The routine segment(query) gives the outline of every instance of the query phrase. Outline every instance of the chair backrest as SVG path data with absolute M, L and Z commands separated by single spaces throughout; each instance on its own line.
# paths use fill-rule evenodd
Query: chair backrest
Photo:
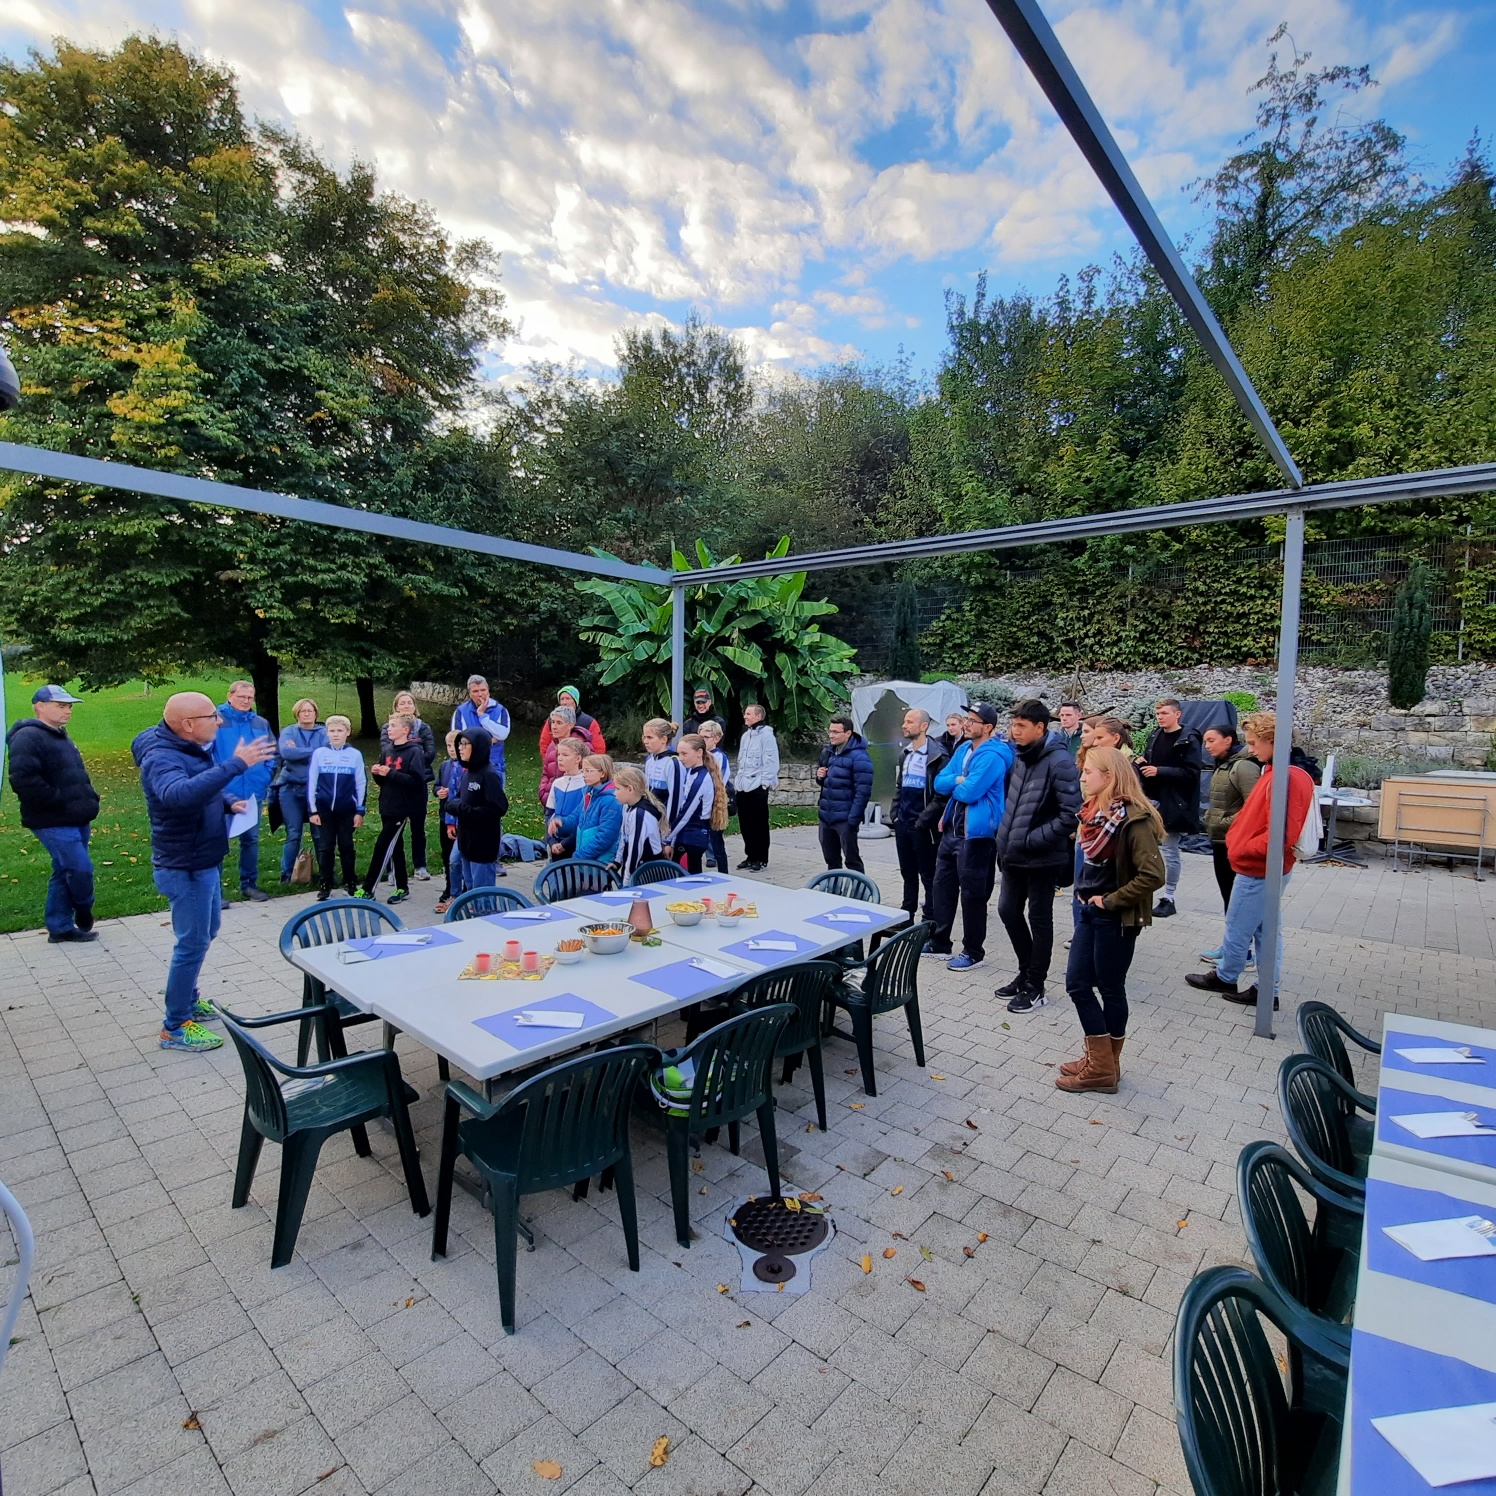
M 288 1125 L 285 1103 L 275 1071 L 269 1062 L 268 1051 L 249 1033 L 226 1014 L 221 1014 L 223 1023 L 236 1048 L 245 1074 L 246 1088 L 246 1106 L 249 1117 L 260 1131 L 273 1139 L 284 1138 Z
M 877 884 L 864 874 L 847 869 L 826 870 L 816 875 L 807 883 L 806 887 L 827 894 L 832 897 L 849 899 L 862 902 L 881 903 L 881 894 Z
M 1324 1277 L 1319 1267 L 1313 1231 L 1294 1186 L 1296 1181 L 1313 1195 L 1315 1183 L 1283 1148 L 1266 1140 L 1246 1144 L 1238 1158 L 1237 1183 L 1243 1226 L 1252 1256 L 1265 1281 L 1290 1301 L 1310 1312 L 1318 1312 L 1323 1301 Z
M 1351 1086 L 1357 1085 L 1344 1038 L 1349 1033 L 1357 1044 L 1371 1053 L 1380 1054 L 1381 1046 L 1350 1026 L 1337 1010 L 1324 1002 L 1312 1000 L 1301 1004 L 1296 1013 L 1296 1028 L 1299 1039 L 1305 1050 L 1333 1069 Z
M 373 900 L 342 898 L 315 903 L 294 915 L 281 930 L 278 943 L 281 954 L 289 960 L 292 947 L 308 948 L 381 934 L 388 930 L 398 931 L 403 928 L 401 920 L 388 906 Z
M 835 962 L 812 961 L 771 970 L 744 983 L 728 996 L 733 1013 L 749 1011 L 779 1004 L 793 1004 L 797 1016 L 788 1022 L 775 1046 L 780 1054 L 794 1054 L 818 1042 L 824 1005 L 842 970 Z
M 652 859 L 639 865 L 628 881 L 628 886 L 641 886 L 673 880 L 685 876 L 687 870 L 679 864 L 666 859 Z
M 533 891 L 535 899 L 542 904 L 549 904 L 584 895 L 606 891 L 620 887 L 619 875 L 604 863 L 588 859 L 565 859 L 551 864 L 542 870 L 535 879 Z
M 528 898 L 517 890 L 495 886 L 486 886 L 464 892 L 452 900 L 446 912 L 444 922 L 454 922 L 512 910 L 532 907 Z
M 695 1068 L 687 1126 L 694 1133 L 735 1121 L 755 1111 L 772 1097 L 772 1075 L 778 1040 L 786 1025 L 796 1019 L 799 1010 L 787 1002 L 742 1013 L 705 1032 L 682 1055 L 692 1060 Z
M 932 922 L 924 921 L 900 932 L 882 943 L 869 959 L 862 986 L 864 996 L 874 1012 L 885 1012 L 904 1005 L 918 996 L 918 972 L 920 955 L 933 930 Z
M 1292 1144 L 1315 1177 L 1357 1196 L 1364 1194 L 1364 1183 L 1357 1173 L 1358 1167 L 1346 1120 L 1345 1098 L 1336 1083 L 1344 1084 L 1334 1070 L 1310 1054 L 1297 1054 L 1286 1057 L 1280 1066 L 1278 1086 L 1281 1116 Z
M 467 1129 L 507 1128 L 516 1114 L 522 1115 L 518 1164 L 521 1193 L 551 1189 L 598 1173 L 617 1161 L 627 1148 L 631 1105 L 641 1083 L 662 1057 L 653 1045 L 635 1044 L 598 1051 L 547 1069 L 514 1089 L 491 1121 L 470 1121 L 464 1124 Z

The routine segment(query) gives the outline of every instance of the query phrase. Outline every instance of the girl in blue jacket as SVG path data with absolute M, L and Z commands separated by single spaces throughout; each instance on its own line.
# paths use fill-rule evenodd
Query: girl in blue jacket
M 613 765 L 610 756 L 592 753 L 583 760 L 582 773 L 586 788 L 582 807 L 574 823 L 575 857 L 610 863 L 617 857 L 622 827 L 623 809 L 615 797 L 612 783 Z

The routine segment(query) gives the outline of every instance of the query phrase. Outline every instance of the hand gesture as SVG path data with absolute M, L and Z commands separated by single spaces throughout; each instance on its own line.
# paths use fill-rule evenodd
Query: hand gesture
M 276 752 L 276 745 L 272 738 L 266 736 L 240 742 L 236 747 L 233 756 L 239 759 L 246 768 L 251 768 L 274 756 Z
M 389 771 L 387 766 L 383 764 L 372 765 L 369 771 L 372 775 L 382 778 L 386 776 Z
M 1155 777 L 1159 771 L 1156 765 L 1149 764 L 1144 764 L 1139 766 L 1139 771 L 1142 776 L 1150 778 Z
M 233 815 L 238 815 L 242 813 L 247 809 L 248 800 L 240 799 L 230 802 L 229 809 Z

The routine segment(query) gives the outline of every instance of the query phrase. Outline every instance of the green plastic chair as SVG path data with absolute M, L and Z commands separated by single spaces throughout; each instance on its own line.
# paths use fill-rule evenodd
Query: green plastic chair
M 1362 1202 L 1331 1190 L 1317 1180 L 1282 1147 L 1266 1140 L 1246 1144 L 1239 1157 L 1237 1172 L 1238 1196 L 1245 1235 L 1260 1276 L 1294 1311 L 1317 1321 L 1320 1333 L 1349 1347 L 1351 1332 L 1346 1322 L 1353 1308 L 1364 1212 Z M 1298 1190 L 1315 1202 L 1315 1217 L 1311 1225 Z
M 488 886 L 469 890 L 455 897 L 449 905 L 443 921 L 448 923 L 533 907 L 529 899 L 517 890 L 495 886 Z
M 881 895 L 878 885 L 867 875 L 848 869 L 825 870 L 812 877 L 805 887 L 826 894 L 831 897 L 860 902 L 881 903 Z M 862 941 L 855 941 L 828 954 L 824 959 L 832 960 L 847 968 L 854 966 L 864 958 L 865 950 Z M 876 949 L 882 933 L 873 936 L 869 949 Z
M 677 863 L 666 859 L 652 859 L 640 864 L 629 879 L 627 886 L 632 887 L 649 885 L 662 882 L 672 881 L 686 875 L 686 869 Z
M 869 958 L 845 968 L 830 994 L 833 1005 L 847 1012 L 853 1029 L 850 1034 L 837 1030 L 841 1037 L 850 1038 L 857 1047 L 865 1095 L 877 1096 L 871 1024 L 875 1016 L 903 1008 L 917 1065 L 926 1066 L 918 991 L 919 955 L 934 926 L 929 920 L 902 930 L 884 942 Z M 861 968 L 863 975 L 860 984 L 849 980 L 850 974 Z
M 493 1216 L 502 1323 L 507 1334 L 515 1334 L 517 1235 L 523 1233 L 533 1251 L 533 1234 L 519 1216 L 520 1196 L 577 1184 L 599 1173 L 616 1187 L 630 1270 L 640 1271 L 636 1205 L 628 1123 L 635 1094 L 661 1053 L 655 1046 L 638 1044 L 605 1049 L 553 1067 L 520 1084 L 499 1102 L 489 1104 L 460 1082 L 448 1085 L 431 1252 L 434 1259 L 446 1253 L 455 1163 L 460 1150 L 487 1184 Z
M 798 1009 L 788 1002 L 751 1010 L 717 1025 L 684 1048 L 664 1052 L 659 1070 L 688 1063 L 694 1065 L 694 1083 L 685 1104 L 665 1110 L 648 1086 L 640 1086 L 638 1113 L 665 1130 L 677 1241 L 684 1249 L 691 1246 L 690 1203 L 692 1179 L 688 1158 L 691 1141 L 727 1125 L 733 1153 L 738 1153 L 740 1119 L 756 1112 L 763 1145 L 772 1198 L 782 1198 L 771 1077 L 780 1034 L 798 1015 Z
M 617 872 L 605 864 L 591 859 L 570 858 L 555 862 L 544 868 L 535 879 L 532 893 L 539 904 L 549 904 L 619 888 L 621 881 Z
M 289 1066 L 278 1059 L 248 1031 L 315 1018 L 340 1042 L 337 1008 L 327 1003 L 311 1014 L 304 1008 L 262 1017 L 245 1017 L 221 1009 L 225 1026 L 238 1051 L 246 1079 L 245 1109 L 232 1200 L 233 1209 L 246 1205 L 264 1139 L 282 1144 L 280 1185 L 271 1261 L 272 1270 L 291 1260 L 321 1148 L 328 1138 L 343 1130 L 351 1131 L 356 1152 L 364 1158 L 372 1154 L 365 1124 L 387 1116 L 393 1125 L 413 1209 L 418 1216 L 428 1215 L 430 1208 L 408 1110 L 407 1091 L 394 1050 L 380 1048 L 312 1066 Z
M 1291 1143 L 1315 1178 L 1341 1194 L 1362 1201 L 1374 1129 L 1352 1114 L 1355 1108 L 1374 1116 L 1375 1102 L 1346 1083 L 1333 1069 L 1308 1053 L 1286 1056 L 1280 1067 L 1278 1081 L 1280 1111 Z
M 1305 1050 L 1333 1069 L 1350 1087 L 1355 1087 L 1356 1079 L 1345 1043 L 1347 1037 L 1366 1052 L 1380 1056 L 1383 1046 L 1354 1028 L 1333 1008 L 1323 1002 L 1310 1001 L 1300 1005 L 1296 1015 L 1296 1026 L 1299 1039 Z M 1345 1103 L 1342 1107 L 1354 1149 L 1359 1153 L 1370 1153 L 1373 1141 L 1371 1125 L 1356 1115 L 1356 1107 Z
M 400 918 L 382 902 L 344 897 L 314 904 L 294 914 L 281 931 L 277 945 L 284 959 L 290 961 L 293 946 L 304 949 L 399 931 L 403 928 Z M 339 1024 L 315 1023 L 305 1014 L 297 1046 L 297 1066 L 306 1065 L 311 1038 L 315 1029 L 319 1061 L 325 1061 L 347 1055 L 341 1029 L 378 1020 L 375 1015 L 360 1011 L 308 973 L 303 973 L 303 1007 L 310 1009 L 331 1005 L 337 1013 Z
M 1276 1293 L 1244 1269 L 1217 1266 L 1193 1278 L 1180 1301 L 1174 1337 L 1173 1378 L 1176 1419 L 1186 1468 L 1197 1496 L 1331 1496 L 1336 1487 L 1349 1358 L 1340 1342 L 1316 1336 L 1314 1324 L 1291 1312 Z M 1275 1325 L 1299 1354 L 1289 1357 L 1288 1389 L 1259 1317 Z

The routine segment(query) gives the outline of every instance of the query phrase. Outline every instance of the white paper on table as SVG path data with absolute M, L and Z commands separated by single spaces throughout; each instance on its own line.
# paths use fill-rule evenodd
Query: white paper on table
M 830 913 L 822 917 L 828 920 L 841 923 L 854 923 L 863 924 L 872 922 L 872 916 L 867 914 L 847 912 Z
M 518 919 L 532 921 L 548 921 L 553 917 L 548 911 L 537 909 L 533 910 L 514 910 L 504 911 L 502 918 L 509 919 Z
M 1395 1052 L 1400 1056 L 1415 1064 L 1485 1064 L 1484 1058 L 1473 1055 L 1468 1047 L 1451 1047 L 1453 1048 L 1429 1047 L 1399 1048 Z
M 713 884 L 718 881 L 715 877 L 701 875 L 689 875 L 673 880 L 676 884 L 691 885 Z
M 1424 1262 L 1458 1258 L 1496 1256 L 1496 1241 L 1491 1241 L 1491 1235 L 1496 1233 L 1496 1226 L 1479 1216 L 1464 1217 L 1383 1227 L 1383 1233 Z
M 420 947 L 429 944 L 432 937 L 429 932 L 397 932 L 376 937 L 374 943 L 378 948 L 389 948 Z
M 1496 1129 L 1479 1124 L 1476 1113 L 1448 1111 L 1392 1117 L 1391 1120 L 1423 1140 L 1447 1137 L 1496 1135 Z
M 248 796 L 243 810 L 232 815 L 228 825 L 227 834 L 231 839 L 255 828 L 259 820 L 259 804 L 256 796 Z
M 1496 1477 L 1496 1402 L 1460 1407 L 1394 1415 L 1371 1419 L 1372 1425 L 1429 1485 L 1436 1488 Z
M 543 1027 L 572 1030 L 579 1029 L 586 1023 L 585 1015 L 581 1013 L 544 1010 L 522 1010 L 516 1016 L 515 1021 L 517 1025 Z
M 338 958 L 341 964 L 357 964 L 376 959 L 366 952 L 352 949 L 346 949 L 338 952 Z
M 742 971 L 735 967 L 703 957 L 697 957 L 690 960 L 690 965 L 715 976 L 724 978 L 744 975 Z
M 771 939 L 749 939 L 746 947 L 751 950 L 769 950 L 795 952 L 799 949 L 794 941 L 790 941 Z

